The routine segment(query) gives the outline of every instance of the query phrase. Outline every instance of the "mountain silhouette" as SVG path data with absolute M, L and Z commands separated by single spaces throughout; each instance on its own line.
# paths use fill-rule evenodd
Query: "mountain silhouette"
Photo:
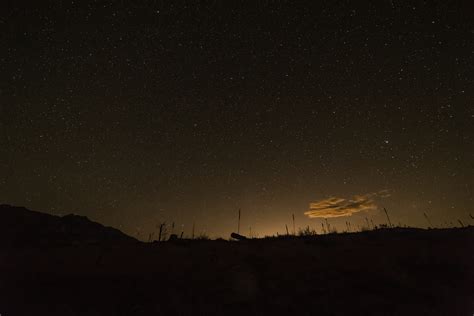
M 102 224 L 89 220 L 88 217 L 71 214 L 63 216 L 57 216 L 30 210 L 26 208 L 2 204 L 0 207 L 0 243 L 4 245 L 17 246 L 45 245 L 97 243 L 129 243 L 138 242 L 137 240 L 129 236 L 114 228 L 103 226 Z

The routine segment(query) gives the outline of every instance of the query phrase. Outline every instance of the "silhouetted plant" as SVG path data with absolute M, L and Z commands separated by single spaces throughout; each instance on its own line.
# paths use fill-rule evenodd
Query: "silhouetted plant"
M 312 236 L 317 235 L 317 234 L 316 230 L 312 229 L 309 225 L 303 229 L 299 228 L 298 232 L 298 236 Z
M 351 232 L 351 227 L 350 222 L 347 221 L 345 222 L 346 226 L 346 232 Z
M 166 240 L 166 222 L 162 222 L 164 223 L 159 224 L 159 232 L 158 241 Z
M 295 217 L 293 213 L 292 215 L 293 225 L 293 235 L 296 235 L 295 221 Z
M 392 222 L 391 224 L 390 218 L 388 214 L 388 210 L 387 212 L 386 208 L 383 208 L 387 218 L 388 222 L 388 224 L 390 228 L 393 227 Z
M 200 240 L 210 240 L 209 236 L 205 233 L 203 232 L 199 234 L 195 239 Z
M 173 221 L 171 227 L 171 232 L 170 233 L 171 235 L 174 234 L 174 230 L 175 224 Z
M 429 225 L 428 228 L 432 228 L 433 226 L 427 214 L 424 212 L 423 214 Z
M 336 227 L 331 227 L 330 232 L 329 230 L 329 234 L 338 234 L 338 231 Z
M 148 242 L 152 242 L 153 240 L 154 232 L 153 232 L 149 234 Z
M 331 232 L 330 227 L 330 225 L 327 219 L 328 218 L 325 218 L 326 226 L 327 233 L 330 233 Z

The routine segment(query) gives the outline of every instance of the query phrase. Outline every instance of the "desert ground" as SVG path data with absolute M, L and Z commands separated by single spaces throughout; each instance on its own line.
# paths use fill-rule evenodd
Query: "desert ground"
M 111 241 L 96 243 L 41 243 L 36 245 L 3 243 L 0 250 L 0 315 L 199 315 L 471 315 L 474 311 L 474 227 L 447 229 L 382 229 L 364 232 L 297 237 L 292 236 L 241 241 L 209 240 L 179 240 L 172 242 L 151 243 L 133 242 L 122 243 Z

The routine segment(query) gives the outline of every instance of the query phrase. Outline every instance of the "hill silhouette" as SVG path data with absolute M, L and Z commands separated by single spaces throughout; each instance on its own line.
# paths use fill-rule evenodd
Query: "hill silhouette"
M 62 217 L 30 210 L 26 208 L 2 204 L 0 207 L 0 241 L 3 245 L 18 246 L 52 245 L 65 244 L 100 243 L 109 242 L 135 242 L 135 239 L 114 228 L 106 227 L 99 223 L 91 221 L 87 217 L 71 214 Z

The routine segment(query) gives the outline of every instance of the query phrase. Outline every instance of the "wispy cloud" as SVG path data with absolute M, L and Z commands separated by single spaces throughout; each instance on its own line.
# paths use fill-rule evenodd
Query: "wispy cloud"
M 376 210 L 377 206 L 374 199 L 377 197 L 385 198 L 390 196 L 389 190 L 382 190 L 382 191 L 370 193 L 362 195 L 356 195 L 349 199 L 336 197 L 332 197 L 314 202 L 310 203 L 309 208 L 304 214 L 311 218 L 329 218 L 351 216 L 358 212 Z

